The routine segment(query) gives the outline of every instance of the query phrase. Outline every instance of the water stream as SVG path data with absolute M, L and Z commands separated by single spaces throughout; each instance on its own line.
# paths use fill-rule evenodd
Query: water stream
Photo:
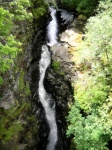
M 39 96 L 40 101 L 44 109 L 47 122 L 49 126 L 50 131 L 49 134 L 48 139 L 48 143 L 46 149 L 47 150 L 55 150 L 55 148 L 58 138 L 57 132 L 57 127 L 55 113 L 55 103 L 50 94 L 47 93 L 44 87 L 44 81 L 46 70 L 50 64 L 51 62 L 50 51 L 49 53 L 48 47 L 47 45 L 43 45 L 42 48 L 41 58 L 39 64 L 40 78 L 39 82 L 39 86 L 38 90 Z M 51 15 L 52 19 L 47 28 L 48 34 L 49 43 L 48 44 L 49 46 L 53 46 L 56 42 L 57 44 L 57 27 L 56 18 L 55 16 L 56 10 L 52 8 L 50 8 L 51 12 Z
M 55 9 L 51 7 L 50 6 L 51 15 L 52 19 L 48 25 L 47 28 L 47 34 L 49 42 L 48 44 L 47 42 L 47 45 L 52 46 L 57 43 L 57 37 L 58 29 L 58 25 L 56 17 L 56 9 Z

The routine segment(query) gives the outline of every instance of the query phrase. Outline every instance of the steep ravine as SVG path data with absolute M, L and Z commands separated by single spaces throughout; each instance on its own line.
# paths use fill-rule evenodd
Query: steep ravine
M 60 35 L 59 34 L 61 41 L 55 41 L 58 39 L 57 36 L 55 40 L 50 40 L 46 41 L 46 38 L 48 28 L 47 25 L 50 22 L 46 20 L 46 25 L 44 20 L 35 36 L 34 40 L 33 41 L 32 56 L 31 71 L 31 76 L 32 82 L 31 80 L 32 100 L 32 106 L 35 113 L 37 115 L 39 128 L 39 132 L 37 136 L 37 144 L 36 149 L 38 150 L 39 149 L 44 150 L 47 148 L 50 130 L 46 117 L 46 112 L 43 105 L 40 100 L 40 97 L 38 92 L 39 86 L 39 80 L 41 80 L 41 78 L 39 70 L 39 62 L 41 61 L 42 53 L 42 45 L 48 44 L 48 49 L 50 50 L 51 54 L 52 63 L 46 71 L 46 73 L 44 79 L 44 87 L 49 96 L 50 95 L 51 95 L 53 100 L 51 101 L 51 105 L 56 104 L 55 108 L 56 114 L 56 119 L 58 134 L 58 141 L 57 141 L 55 149 L 58 150 L 70 150 L 70 141 L 66 136 L 67 123 L 66 122 L 66 117 L 68 113 L 68 108 L 69 104 L 73 99 L 73 89 L 71 85 L 76 75 L 75 70 L 73 64 L 72 58 L 70 53 L 69 48 L 74 48 L 76 45 L 75 46 L 70 43 L 66 40 L 64 42 L 63 38 L 63 34 L 65 34 L 64 37 L 65 37 L 70 41 L 69 37 L 71 33 L 71 29 L 74 36 L 74 37 L 71 42 L 74 43 L 76 38 L 82 38 L 79 31 L 74 29 L 77 23 L 76 19 L 68 30 L 67 30 Z M 55 27 L 52 29 L 56 30 Z M 52 21 L 52 18 L 49 20 Z M 78 44 L 78 41 L 77 43 L 74 44 Z
M 4 75 L 5 81 L 4 86 L 0 88 L 1 93 L 0 104 L 1 108 L 0 109 L 1 124 L 0 131 L 1 132 L 0 139 L 0 148 L 3 150 L 16 150 L 45 150 L 49 142 L 49 135 L 50 131 L 49 126 L 46 120 L 46 115 L 39 97 L 38 88 L 39 90 L 39 81 L 41 77 L 39 70 L 39 63 L 41 59 L 42 49 L 42 45 L 48 44 L 49 42 L 46 37 L 47 33 L 47 27 L 49 23 L 52 19 L 47 9 L 46 5 L 40 6 L 39 1 L 35 1 L 34 4 L 35 8 L 31 8 L 34 14 L 34 23 L 33 25 L 34 31 L 30 32 L 34 34 L 31 42 L 31 36 L 33 35 L 28 35 L 29 32 L 27 26 L 25 27 L 26 35 L 20 34 L 19 36 L 24 38 L 27 34 L 30 38 L 25 44 L 22 52 L 17 58 L 13 67 Z M 75 21 L 70 27 L 70 29 L 65 31 L 62 27 L 58 25 L 58 29 L 61 29 L 62 34 L 58 33 L 57 42 L 51 47 L 48 46 L 48 51 L 50 52 L 51 62 L 50 66 L 46 69 L 45 77 L 43 81 L 46 92 L 52 97 L 51 105 L 55 104 L 55 108 L 56 120 L 58 135 L 58 141 L 57 139 L 55 150 L 70 150 L 70 139 L 67 139 L 66 134 L 67 125 L 65 116 L 67 116 L 70 102 L 73 100 L 73 89 L 71 84 L 74 79 L 76 75 L 74 68 L 70 50 L 75 48 L 72 44 L 67 42 L 69 41 L 64 41 L 63 36 L 69 39 L 71 35 L 71 27 L 75 28 Z M 36 6 L 43 8 L 43 14 L 38 13 L 40 10 Z M 59 23 L 59 20 L 56 21 Z

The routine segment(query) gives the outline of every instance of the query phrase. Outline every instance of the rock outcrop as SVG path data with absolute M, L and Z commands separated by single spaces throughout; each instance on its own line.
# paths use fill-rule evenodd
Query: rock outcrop
M 13 31 L 15 35 L 23 44 L 22 48 L 22 52 L 16 57 L 14 65 L 12 65 L 9 71 L 5 72 L 2 76 L 4 80 L 4 84 L 0 86 L 0 149 L 5 150 L 32 150 L 36 148 L 38 131 L 38 123 L 37 118 L 34 112 L 32 111 L 33 107 L 31 101 L 31 91 L 30 87 L 31 79 L 30 73 L 31 74 L 30 69 L 32 57 L 31 55 L 31 51 L 33 46 L 32 44 L 32 40 L 34 36 L 37 31 L 37 29 L 40 30 L 39 27 L 43 25 L 39 23 L 46 18 L 42 16 L 47 16 L 47 5 L 43 0 L 39 0 L 38 2 L 32 0 L 31 6 L 33 6 L 28 11 L 32 11 L 33 15 L 34 23 L 30 21 L 31 22 L 21 21 L 17 21 L 15 27 Z

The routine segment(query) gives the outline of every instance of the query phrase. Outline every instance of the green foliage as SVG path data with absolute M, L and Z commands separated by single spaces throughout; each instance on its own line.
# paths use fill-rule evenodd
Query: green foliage
M 112 26 L 112 1 L 108 0 L 107 1 L 101 2 L 98 8 L 98 14 L 95 16 L 90 18 L 87 23 L 86 28 L 85 40 L 83 41 L 79 51 L 77 52 L 79 53 L 77 61 L 75 63 L 82 67 L 83 67 L 83 76 L 77 80 L 75 88 L 75 103 L 71 107 L 71 109 L 67 118 L 68 122 L 70 123 L 68 127 L 67 134 L 68 136 L 73 135 L 74 142 L 77 150 L 107 150 L 108 141 L 112 139 L 112 122 L 111 118 L 112 112 L 112 73 L 111 75 L 112 69 L 112 42 L 111 44 L 112 32 L 111 28 Z M 85 67 L 88 63 L 90 67 Z
M 77 0 L 68 0 L 70 1 L 66 0 L 61 0 L 61 2 L 63 6 L 72 10 L 76 10 L 80 13 L 86 14 L 87 15 L 91 15 L 91 12 L 92 14 L 96 6 L 97 2 L 96 0 L 79 0 L 81 1 Z
M 0 137 L 0 141 L 1 139 L 3 143 L 4 143 L 8 141 L 13 139 L 15 135 L 16 137 L 19 133 L 19 132 L 23 130 L 22 123 L 23 122 L 20 122 L 18 118 L 19 118 L 19 117 L 27 107 L 27 104 L 24 103 L 22 106 L 23 107 L 17 108 L 18 107 L 18 103 L 17 106 L 13 107 L 9 110 L 4 110 L 2 113 L 0 120 L 0 134 L 1 132 Z M 16 117 L 16 121 L 15 119 Z
M 53 69 L 59 71 L 60 69 L 60 62 L 56 61 L 53 61 L 52 63 Z
M 46 1 L 57 9 L 58 8 L 57 3 L 55 0 L 48 0 Z
M 47 1 L 41 0 L 36 1 L 38 0 L 30 0 L 31 5 L 32 9 L 32 14 L 34 19 L 38 19 L 45 15 L 47 12 L 48 8 L 48 4 L 45 2 Z
M 10 34 L 12 27 L 13 23 L 12 22 L 13 15 L 10 13 L 8 12 L 10 11 L 3 9 L 5 8 L 0 8 L 0 36 L 1 34 L 0 39 L 0 67 L 1 65 L 0 69 L 0 73 L 3 73 L 9 69 L 14 62 L 14 59 L 21 50 L 21 43 L 17 41 L 16 41 L 14 36 Z M 3 82 L 3 80 L 1 76 L 0 77 L 0 84 L 4 83 Z
M 33 9 L 33 12 L 32 10 L 34 18 L 37 19 L 44 15 L 45 15 L 46 11 L 44 8 L 45 7 L 41 7 Z
M 1 86 L 4 82 L 2 77 L 0 75 L 0 84 Z
M 17 25 L 15 25 L 16 23 L 21 25 L 21 24 L 23 25 L 25 21 L 30 22 L 32 22 L 32 15 L 31 11 L 27 10 L 30 8 L 30 1 L 28 0 L 16 0 L 18 1 L 11 2 L 7 5 L 9 5 L 9 10 L 3 9 L 5 8 L 0 7 L 0 67 L 0 74 L 6 73 L 5 72 L 12 66 L 13 66 L 15 58 L 16 58 L 19 52 L 21 52 L 22 44 L 20 41 L 20 39 L 18 39 L 18 42 L 15 35 L 16 35 L 16 31 L 14 31 L 18 29 L 15 29 Z M 3 84 L 3 74 L 2 76 L 0 75 L 0 84 Z
M 70 124 L 68 127 L 67 135 L 75 135 L 74 137 L 74 141 L 76 144 L 76 149 L 79 150 L 107 150 L 108 148 L 106 147 L 108 142 L 112 135 L 112 132 L 110 126 L 111 122 L 111 118 L 109 118 L 107 110 L 104 114 L 104 109 L 99 111 L 100 110 L 97 110 L 89 115 L 89 113 L 85 118 L 80 112 L 80 107 L 76 106 L 78 105 L 73 105 L 71 108 L 71 110 L 68 117 L 68 122 L 69 120 Z M 108 120 L 109 125 L 108 127 L 107 121 Z
M 28 11 L 28 9 L 30 6 L 30 1 L 28 0 L 18 0 L 16 1 L 10 3 L 10 4 L 12 8 L 12 13 L 14 14 L 14 18 L 15 22 L 17 19 L 18 21 L 29 20 L 31 23 L 32 19 L 32 13 Z
M 7 35 L 10 31 L 12 26 L 12 22 L 11 22 L 13 15 L 8 12 L 10 11 L 3 9 L 1 6 L 0 9 L 0 41 L 3 40 L 2 37 L 2 35 Z
M 7 41 L 5 45 L 4 46 L 1 42 L 0 45 L 0 64 L 1 68 L 0 66 L 0 72 L 4 73 L 6 71 L 10 68 L 11 64 L 15 63 L 14 62 L 14 59 L 17 55 L 19 51 L 20 53 L 20 48 L 19 48 L 21 45 L 21 43 L 16 41 L 14 37 L 11 35 L 7 38 Z
M 66 73 L 61 70 L 61 65 L 59 61 L 53 61 L 52 64 L 52 66 L 56 73 L 62 76 L 66 75 L 64 74 Z
M 18 84 L 19 82 L 18 87 L 19 92 L 18 90 L 18 92 L 24 93 L 27 97 L 30 93 L 30 88 L 28 83 L 24 81 L 24 78 L 25 74 L 24 70 L 20 69 L 19 72 L 19 77 Z
M 8 130 L 4 133 L 4 138 L 5 136 L 4 140 L 7 141 L 8 141 L 14 138 L 14 136 L 18 134 L 19 132 L 23 130 L 23 128 L 21 124 L 19 123 L 21 122 L 16 122 L 12 123 L 12 127 L 11 125 Z
M 31 109 L 30 104 L 28 102 L 24 102 L 24 100 L 22 100 L 22 104 L 21 106 L 18 102 L 18 100 L 14 100 L 16 101 L 15 105 L 10 108 L 11 109 L 6 110 L 2 108 L 0 108 L 0 115 L 1 113 L 0 120 L 0 148 L 4 150 L 10 148 L 8 147 L 9 145 L 11 150 L 16 150 L 22 145 L 27 145 L 31 146 L 31 142 L 30 144 L 29 141 L 33 141 L 34 135 L 37 135 L 37 119 L 35 115 L 30 112 L 32 112 Z M 22 143 L 20 143 L 20 141 L 22 138 Z
M 24 147 L 29 146 L 27 145 L 32 146 L 33 140 L 34 135 L 37 135 L 37 123 L 36 118 L 31 112 L 30 102 L 28 101 L 27 100 L 28 96 L 30 93 L 29 83 L 25 80 L 26 62 L 23 63 L 24 57 L 25 52 L 20 52 L 25 50 L 28 38 L 30 31 L 30 38 L 31 36 L 32 23 L 33 19 L 32 16 L 33 16 L 31 12 L 33 8 L 31 6 L 30 0 L 17 0 L 6 4 L 8 5 L 6 6 L 7 10 L 4 8 L 0 7 L 0 87 L 4 93 L 1 95 L 1 100 L 4 103 L 3 101 L 5 96 L 3 97 L 5 95 L 4 89 L 5 87 L 7 92 L 7 86 L 10 84 L 11 89 L 12 93 L 11 99 L 12 103 L 13 96 L 17 98 L 19 100 L 14 100 L 13 106 L 11 106 L 6 111 L 4 108 L 0 108 L 0 148 L 3 149 L 9 149 L 13 150 L 21 148 L 24 149 Z M 43 11 L 42 8 L 44 0 L 35 0 L 39 5 L 35 6 L 36 5 L 32 6 L 36 8 L 40 8 L 39 11 L 37 15 L 41 17 L 43 15 Z M 17 83 L 13 88 L 13 84 L 16 79 Z M 8 74 L 10 74 L 11 78 L 7 79 L 8 78 Z M 6 71 L 10 70 L 10 73 Z M 22 144 L 20 141 L 22 138 Z M 5 84 L 1 86 L 2 83 L 3 84 L 4 83 Z M 31 141 L 31 143 L 28 142 Z M 44 13 L 45 15 L 45 10 Z
M 80 105 L 81 109 L 83 109 L 85 111 L 90 113 L 92 111 L 91 108 L 91 107 L 95 109 L 96 105 L 97 106 L 103 105 L 102 104 L 105 100 L 108 94 L 107 95 L 108 87 L 106 86 L 106 82 L 104 77 L 103 77 L 100 79 L 96 77 L 92 76 L 85 75 L 83 81 L 77 81 L 76 87 L 74 88 L 76 88 L 76 92 L 77 92 L 75 97 L 78 102 Z
M 73 8 L 77 6 L 77 4 L 81 3 L 77 0 L 68 0 L 70 1 L 65 0 L 61 0 L 61 3 L 66 6 L 70 7 L 74 7 Z
M 88 15 L 89 14 L 90 16 L 91 12 L 92 14 L 95 8 L 96 2 L 96 0 L 91 0 L 93 1 L 89 0 L 82 0 L 77 7 L 76 11 L 77 10 L 80 14 L 81 13 Z

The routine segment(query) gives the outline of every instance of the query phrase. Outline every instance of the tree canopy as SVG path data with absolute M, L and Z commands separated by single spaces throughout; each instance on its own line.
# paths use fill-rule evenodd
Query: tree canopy
M 67 134 L 68 136 L 73 135 L 74 142 L 77 150 L 108 150 L 108 143 L 112 138 L 112 72 L 112 34 L 112 4 L 111 0 L 109 0 L 100 2 L 97 12 L 96 16 L 91 17 L 86 25 L 85 32 L 85 38 L 81 46 L 78 51 L 79 55 L 75 63 L 84 68 L 80 68 L 83 74 L 82 79 L 78 78 L 75 87 L 75 102 L 72 104 L 71 109 L 67 118 L 68 122 L 70 123 L 68 127 Z
M 22 24 L 22 21 L 27 21 L 25 20 L 32 21 L 32 15 L 30 11 L 28 11 L 28 9 L 30 6 L 30 1 L 28 0 L 18 0 L 13 2 L 7 3 L 7 4 L 0 7 L 0 67 L 0 84 L 4 83 L 3 82 L 3 73 L 4 73 L 13 65 L 14 61 L 18 54 L 22 49 L 22 44 L 19 39 L 16 38 L 16 29 L 17 24 Z M 2 3 L 4 4 L 4 2 Z
M 68 0 L 70 1 L 66 0 L 60 0 L 60 1 L 63 6 L 64 7 L 73 11 L 74 10 L 75 10 L 79 13 L 86 14 L 87 16 L 91 16 L 89 15 L 93 14 L 97 4 L 98 4 L 99 0 Z

